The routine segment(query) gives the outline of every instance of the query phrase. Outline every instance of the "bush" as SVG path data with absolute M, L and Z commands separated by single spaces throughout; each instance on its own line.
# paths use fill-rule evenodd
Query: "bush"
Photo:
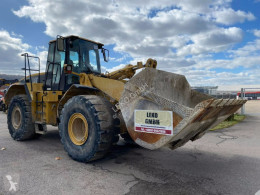
M 227 121 L 234 121 L 235 119 L 235 114 L 233 114 L 229 116 L 226 120 Z

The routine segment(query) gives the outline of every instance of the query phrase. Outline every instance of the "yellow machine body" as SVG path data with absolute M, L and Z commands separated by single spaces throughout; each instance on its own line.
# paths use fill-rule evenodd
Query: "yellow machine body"
M 78 73 L 70 69 L 70 64 L 64 64 L 63 67 L 67 71 L 69 75 L 75 76 L 79 78 L 79 83 L 73 84 L 66 91 L 44 89 L 44 84 L 40 82 L 36 83 L 24 82 L 20 82 L 15 84 L 10 87 L 5 97 L 5 104 L 8 106 L 15 95 L 24 94 L 28 96 L 31 103 L 32 119 L 34 123 L 39 124 L 58 125 L 60 118 L 61 112 L 65 104 L 72 98 L 79 95 L 92 95 L 101 96 L 107 99 L 114 107 L 115 116 L 120 120 L 120 134 L 128 133 L 131 137 L 133 141 L 143 147 L 150 149 L 156 149 L 167 145 L 173 149 L 182 145 L 191 140 L 195 140 L 201 137 L 210 128 L 216 125 L 238 110 L 245 102 L 244 100 L 217 100 L 207 95 L 199 93 L 191 89 L 189 84 L 184 76 L 155 69 L 157 66 L 157 61 L 149 58 L 146 63 L 138 62 L 137 65 L 127 65 L 123 68 L 110 73 L 102 74 L 88 73 L 82 72 Z M 172 121 L 173 133 L 170 135 L 157 134 L 144 132 L 137 132 L 135 128 L 135 114 L 136 110 L 166 111 L 172 112 Z M 135 75 L 137 69 L 144 69 Z M 103 44 L 92 42 L 101 46 Z M 73 141 L 78 144 L 82 142 Z
M 119 100 L 124 89 L 124 81 L 116 80 L 108 78 L 101 77 L 91 74 L 79 73 L 80 79 L 80 85 L 88 87 L 94 87 L 100 90 L 100 91 L 87 90 L 83 91 L 72 86 L 66 93 L 62 93 L 62 91 L 43 91 L 43 83 L 32 83 L 32 87 L 30 83 L 26 83 L 26 88 L 23 84 L 19 83 L 12 85 L 8 91 L 5 98 L 5 102 L 7 106 L 10 102 L 12 97 L 19 94 L 25 94 L 29 95 L 31 99 L 32 113 L 33 121 L 41 122 L 47 124 L 57 126 L 57 120 L 59 117 L 59 112 L 65 103 L 72 97 L 77 95 L 92 94 L 98 95 L 106 94 L 107 96 L 112 98 L 108 100 L 114 100 L 119 101 Z M 76 74 L 75 72 L 71 74 Z M 60 110 L 57 109 L 60 107 Z

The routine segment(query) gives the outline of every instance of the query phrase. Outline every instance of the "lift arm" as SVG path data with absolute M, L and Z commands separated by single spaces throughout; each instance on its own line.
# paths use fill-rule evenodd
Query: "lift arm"
M 157 61 L 150 58 L 149 58 L 146 63 L 146 64 L 143 65 L 142 62 L 138 62 L 137 65 L 133 65 L 129 64 L 124 67 L 124 68 L 114 71 L 110 73 L 106 73 L 105 76 L 111 79 L 120 80 L 122 80 L 127 78 L 129 79 L 133 77 L 136 71 L 136 70 L 147 67 L 154 68 L 156 68 L 157 64 Z

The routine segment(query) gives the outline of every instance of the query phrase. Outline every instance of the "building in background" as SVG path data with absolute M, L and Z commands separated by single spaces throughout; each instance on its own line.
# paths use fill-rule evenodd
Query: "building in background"
M 199 92 L 206 94 L 212 95 L 216 95 L 218 87 L 219 86 L 202 86 L 198 87 L 196 86 L 191 88 Z
M 242 87 L 245 91 L 244 90 L 245 96 L 244 94 L 245 98 L 249 100 L 260 99 L 260 85 L 228 85 L 224 86 L 207 86 L 193 87 L 191 88 L 199 92 L 210 95 L 216 98 L 230 99 L 235 99 L 241 97 L 241 91 Z

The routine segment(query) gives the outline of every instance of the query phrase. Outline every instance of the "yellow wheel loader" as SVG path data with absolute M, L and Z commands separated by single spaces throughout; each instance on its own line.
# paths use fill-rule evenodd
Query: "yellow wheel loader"
M 118 141 L 119 135 L 128 140 L 148 149 L 155 149 L 165 146 L 174 149 L 184 144 L 190 140 L 195 140 L 201 137 L 210 128 L 216 125 L 238 110 L 245 102 L 244 100 L 222 99 L 218 100 L 206 95 L 192 90 L 184 76 L 155 69 L 157 65 L 157 61 L 149 58 L 145 64 L 139 62 L 135 65 L 127 65 L 123 68 L 113 72 L 102 74 L 100 64 L 100 54 L 103 55 L 104 61 L 108 61 L 109 51 L 100 43 L 76 36 L 69 36 L 65 37 L 57 36 L 56 40 L 50 41 L 45 75 L 40 74 L 40 61 L 37 57 L 31 56 L 27 53 L 23 54 L 25 61 L 25 80 L 11 86 L 5 96 L 9 131 L 13 139 L 19 141 L 33 138 L 47 131 L 46 125 L 58 126 L 62 144 L 71 158 L 83 162 L 87 162 L 102 158 L 107 154 L 112 145 Z M 39 71 L 38 83 L 32 82 L 31 71 Z M 32 59 L 39 60 L 39 69 L 31 69 Z M 143 69 L 139 73 L 135 75 L 137 69 Z

